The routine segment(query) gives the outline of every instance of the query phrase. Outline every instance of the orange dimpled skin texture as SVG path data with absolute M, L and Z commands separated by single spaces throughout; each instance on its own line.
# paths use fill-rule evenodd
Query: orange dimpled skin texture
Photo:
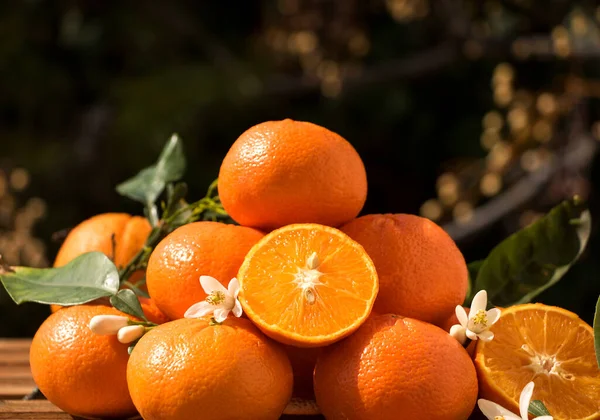
M 184 419 L 223 420 L 245 419 L 262 420 L 275 420 L 279 418 L 291 396 L 293 378 L 290 363 L 281 347 L 266 337 L 248 320 L 230 317 L 221 325 L 209 325 L 208 319 L 183 319 L 164 324 L 154 329 L 143 337 L 132 352 L 127 371 L 127 376 L 130 392 L 136 407 L 145 420 L 180 420 Z
M 466 420 L 472 412 L 476 402 L 478 389 L 477 378 L 473 363 L 462 346 L 448 334 L 433 325 L 416 320 L 389 315 L 372 315 L 355 334 L 344 340 L 324 349 L 317 362 L 314 379 L 316 400 L 327 420 Z
M 466 296 L 468 284 L 468 272 L 464 257 L 452 239 L 434 222 L 418 216 L 403 214 L 378 214 L 362 216 L 339 228 L 363 246 L 374 262 L 379 277 L 380 291 L 373 310 L 380 313 L 394 313 L 436 324 L 443 323 L 454 311 L 456 306 L 462 304 Z
M 250 248 L 265 235 L 261 232 L 251 228 L 204 221 L 185 225 L 175 230 L 159 243 L 150 257 L 147 269 L 146 278 L 149 293 L 157 307 L 172 320 L 181 318 L 190 306 L 205 299 L 206 295 L 200 284 L 199 279 L 201 275 L 213 276 L 227 287 L 230 280 L 237 275 L 238 270 Z
M 310 123 L 287 119 L 282 121 L 271 121 L 256 125 L 242 134 L 232 146 L 221 165 L 219 176 L 219 194 L 224 208 L 234 220 L 243 225 L 269 230 L 293 223 L 316 223 L 332 226 L 338 226 L 356 217 L 366 201 L 367 187 L 366 173 L 362 160 L 352 145 L 339 135 L 323 127 Z
M 96 418 L 122 417 L 133 415 L 136 411 L 128 391 L 126 379 L 126 369 L 129 356 L 126 344 L 119 343 L 116 336 L 96 336 L 89 328 L 90 319 L 97 315 L 125 315 L 115 309 L 102 305 L 84 305 L 65 308 L 51 315 L 40 327 L 33 339 L 30 351 L 30 363 L 33 377 L 40 390 L 50 401 L 61 409 L 73 415 Z

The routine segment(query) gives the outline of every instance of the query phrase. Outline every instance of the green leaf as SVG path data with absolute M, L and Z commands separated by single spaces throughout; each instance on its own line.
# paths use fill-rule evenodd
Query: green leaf
M 548 214 L 529 226 L 515 233 L 495 247 L 481 265 L 477 274 L 473 293 L 485 289 L 491 302 L 498 307 L 529 302 L 536 296 L 559 281 L 581 254 L 587 244 L 591 229 L 591 215 L 578 198 L 564 202 L 552 209 Z
M 598 366 L 600 369 L 600 298 L 599 296 L 596 306 L 595 314 L 593 324 L 595 347 L 596 357 Z
M 119 287 L 119 278 L 118 271 L 114 264 L 107 256 L 100 252 L 89 252 L 78 257 L 63 267 L 42 269 L 25 267 L 14 267 L 14 272 L 8 272 L 0 274 L 0 280 L 11 297 L 17 304 L 25 302 L 35 302 L 47 304 L 72 305 L 85 303 L 103 297 L 115 294 Z
M 528 410 L 531 414 L 537 417 L 539 416 L 550 415 L 550 414 L 543 402 L 539 400 L 533 400 L 530 404 Z
M 167 143 L 163 149 L 156 164 L 142 170 L 134 177 L 120 184 L 116 188 L 117 192 L 122 195 L 149 206 L 156 201 L 163 191 L 167 183 L 179 180 L 184 174 L 186 163 L 181 140 L 175 133 Z
M 144 320 L 144 321 L 148 321 L 146 318 L 138 298 L 135 293 L 131 290 L 127 289 L 117 291 L 119 292 L 112 296 L 111 295 L 110 301 L 111 305 L 122 312 Z

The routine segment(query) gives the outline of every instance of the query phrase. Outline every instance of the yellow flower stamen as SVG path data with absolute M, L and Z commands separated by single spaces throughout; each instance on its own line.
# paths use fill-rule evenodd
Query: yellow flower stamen
M 206 302 L 207 302 L 212 305 L 218 305 L 224 302 L 226 297 L 224 292 L 220 291 L 213 291 L 208 297 L 207 295 Z
M 475 314 L 476 315 L 472 318 L 473 324 L 474 324 L 478 326 L 487 327 L 488 325 L 488 320 L 487 315 L 485 310 L 481 309 Z
M 505 417 L 503 416 L 496 416 L 495 415 L 494 420 L 505 420 Z

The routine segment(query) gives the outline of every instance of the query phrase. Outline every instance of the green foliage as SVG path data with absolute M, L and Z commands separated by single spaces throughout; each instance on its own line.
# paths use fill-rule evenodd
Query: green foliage
M 163 192 L 168 183 L 176 181 L 180 179 L 185 171 L 186 161 L 181 140 L 175 133 L 166 144 L 161 153 L 156 164 L 144 169 L 132 178 L 118 185 L 116 189 L 118 193 L 148 206 L 152 206 Z
M 189 204 L 185 201 L 188 186 L 182 182 L 172 184 L 181 178 L 185 169 L 186 161 L 181 142 L 178 136 L 173 135 L 163 149 L 156 164 L 141 171 L 134 177 L 118 186 L 117 190 L 123 195 L 144 203 L 154 220 L 154 226 L 142 248 L 122 270 L 118 271 L 113 262 L 101 252 L 93 252 L 82 255 L 62 268 L 37 269 L 22 267 L 11 268 L 0 261 L 0 279 L 12 299 L 18 304 L 30 301 L 49 304 L 74 305 L 109 296 L 111 304 L 120 311 L 142 319 L 147 322 L 136 293 L 140 295 L 145 294 L 139 288 L 127 281 L 132 273 L 146 268 L 151 252 L 160 240 L 179 226 L 199 220 L 214 219 L 228 217 L 216 195 L 217 181 L 212 182 L 205 197 L 196 202 Z M 162 214 L 159 218 L 156 202 L 166 187 L 166 202 L 162 204 Z M 120 285 L 127 285 L 130 289 L 119 290 Z
M 539 400 L 533 400 L 530 404 L 528 410 L 531 414 L 537 417 L 539 416 L 550 415 L 550 414 L 543 402 Z
M 132 290 L 126 289 L 118 291 L 115 295 L 111 296 L 110 301 L 111 305 L 122 312 L 136 317 L 147 321 L 147 320 L 137 296 Z
M 89 252 L 78 257 L 65 266 L 57 268 L 40 269 L 25 267 L 15 267 L 13 271 L 0 274 L 0 280 L 11 297 L 17 304 L 25 302 L 35 302 L 47 304 L 71 305 L 82 304 L 103 297 L 115 294 L 119 286 L 119 279 L 118 270 L 110 259 L 101 252 Z
M 494 305 L 503 306 L 530 302 L 536 296 L 559 281 L 582 253 L 588 241 L 591 229 L 591 215 L 577 197 L 562 203 L 554 208 L 546 215 L 531 225 L 515 233 L 495 247 L 485 260 L 472 263 L 469 267 L 470 277 L 474 280 L 471 295 L 481 290 L 486 290 L 490 300 Z
M 593 325 L 594 333 L 595 349 L 598 367 L 600 368 L 600 296 L 597 303 L 596 307 Z

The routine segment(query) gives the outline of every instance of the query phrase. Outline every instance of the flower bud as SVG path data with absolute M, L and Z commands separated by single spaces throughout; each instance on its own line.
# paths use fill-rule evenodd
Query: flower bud
M 112 315 L 99 315 L 93 317 L 90 322 L 89 326 L 93 333 L 100 335 L 113 335 L 117 333 L 120 329 L 128 325 L 130 319 L 124 316 Z
M 130 343 L 136 340 L 142 336 L 145 331 L 145 327 L 141 325 L 129 325 L 131 326 L 126 326 L 119 329 L 117 336 L 119 342 L 126 344 Z
M 466 329 L 460 325 L 456 324 L 451 327 L 449 334 L 457 340 L 461 345 L 465 343 L 467 338 L 466 333 Z

